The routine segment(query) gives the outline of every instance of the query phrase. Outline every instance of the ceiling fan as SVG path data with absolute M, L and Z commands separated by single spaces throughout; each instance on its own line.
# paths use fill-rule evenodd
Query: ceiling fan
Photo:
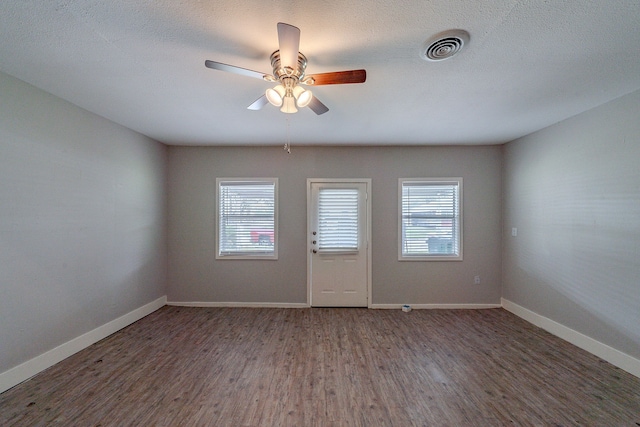
M 365 83 L 367 72 L 363 69 L 306 75 L 307 58 L 299 51 L 300 31 L 297 27 L 284 23 L 277 23 L 279 49 L 272 53 L 270 57 L 273 74 L 268 74 L 209 60 L 205 60 L 205 66 L 209 68 L 261 79 L 270 82 L 279 82 L 277 86 L 267 89 L 264 95 L 247 107 L 251 110 L 259 110 L 268 103 L 280 108 L 283 113 L 294 113 L 298 111 L 296 107 L 302 108 L 307 106 L 318 115 L 328 112 L 328 108 L 314 96 L 310 90 L 304 89 L 301 85 L 310 86 L 357 83 Z

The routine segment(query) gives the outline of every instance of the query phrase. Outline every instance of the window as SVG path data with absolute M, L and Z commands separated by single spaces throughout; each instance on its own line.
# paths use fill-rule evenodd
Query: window
M 326 251 L 357 251 L 359 242 L 358 223 L 358 188 L 320 188 L 318 195 L 318 248 L 321 252 Z
M 399 179 L 399 260 L 462 260 L 462 178 L 443 178 L 439 179 Z
M 237 259 L 277 259 L 277 178 L 251 179 L 220 179 L 216 179 L 217 187 L 217 249 L 216 258 Z

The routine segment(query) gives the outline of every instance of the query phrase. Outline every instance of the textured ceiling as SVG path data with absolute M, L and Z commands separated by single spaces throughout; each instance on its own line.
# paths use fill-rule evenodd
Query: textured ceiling
M 640 88 L 640 2 L 636 0 L 491 0 L 483 1 L 451 0 L 368 0 L 285 1 L 227 0 L 22 0 L 0 2 L 0 70 L 104 117 L 167 144 L 190 145 L 280 144 L 288 139 L 293 144 L 497 144 L 507 142 Z M 290 116 L 267 104 L 260 112 L 245 109 L 271 85 L 260 80 L 204 68 L 205 58 L 270 74 L 269 56 L 278 46 L 276 23 L 286 22 L 301 28 L 300 50 L 308 57 L 307 74 L 363 68 L 368 71 L 365 84 L 315 87 L 312 91 L 331 111 L 319 117 L 306 108 Z M 425 41 L 436 33 L 459 27 L 469 32 L 472 40 L 460 54 L 442 62 L 427 62 L 420 57 Z

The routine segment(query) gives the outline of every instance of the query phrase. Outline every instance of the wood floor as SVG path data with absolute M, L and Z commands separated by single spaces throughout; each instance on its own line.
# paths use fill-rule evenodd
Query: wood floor
M 407 314 L 399 310 L 337 309 L 261 309 L 165 307 L 143 319 L 0 395 L 0 426 L 436 426 L 574 426 L 640 426 L 640 379 L 635 377 L 527 323 L 504 310 L 415 310 Z

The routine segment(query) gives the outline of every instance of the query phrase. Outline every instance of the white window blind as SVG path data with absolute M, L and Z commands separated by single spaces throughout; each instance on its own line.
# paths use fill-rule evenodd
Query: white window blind
M 318 247 L 320 251 L 354 251 L 358 250 L 359 235 L 358 220 L 358 190 L 345 188 L 324 188 L 319 190 L 318 201 Z
M 452 258 L 459 259 L 461 255 L 461 224 L 460 217 L 461 205 L 460 201 L 461 179 L 445 181 L 417 181 L 401 180 L 401 251 L 400 258 L 418 257 L 422 259 L 435 258 Z
M 276 182 L 273 178 L 269 180 L 243 181 L 218 181 L 218 232 L 218 256 L 275 256 L 276 234 Z

